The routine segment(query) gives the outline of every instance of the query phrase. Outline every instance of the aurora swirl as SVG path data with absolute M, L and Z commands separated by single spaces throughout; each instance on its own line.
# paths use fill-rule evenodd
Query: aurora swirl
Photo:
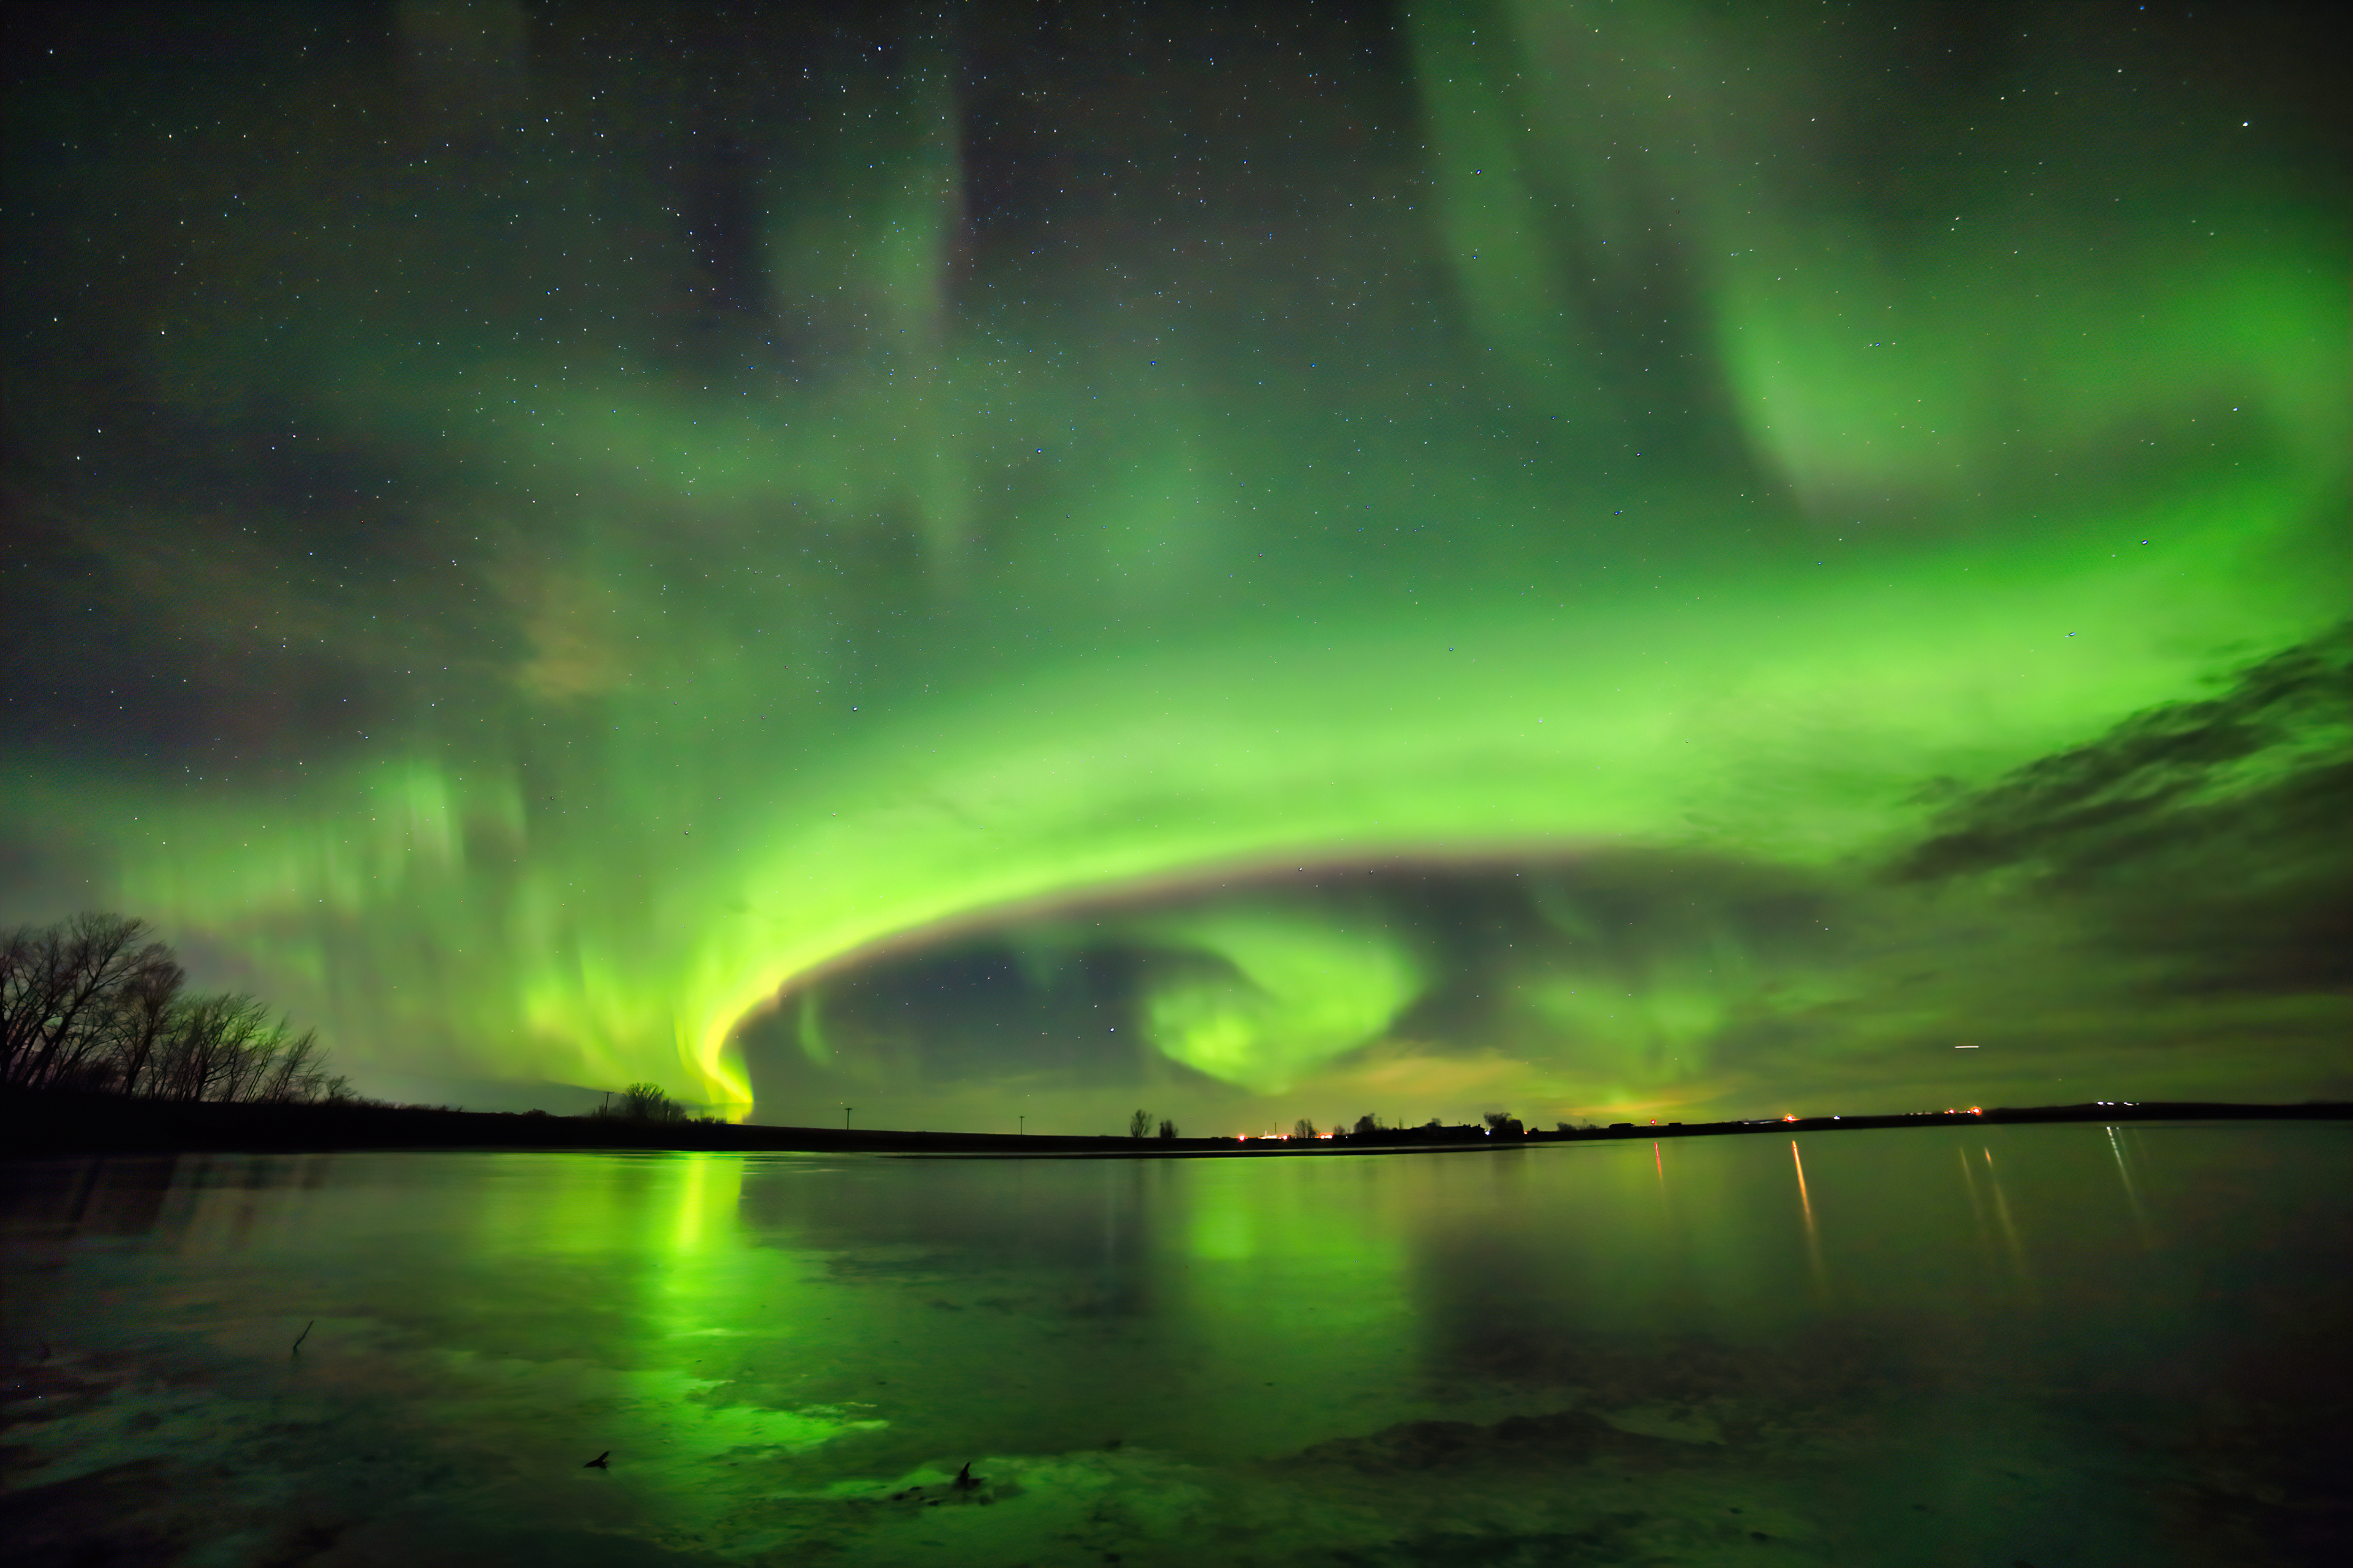
M 1981 1100 L 2344 1094 L 2344 779 L 2347 243 L 2320 71 L 2291 14 L 2160 19 L 2072 8 L 1936 18 L 1901 5 L 1832 23 L 1778 6 L 1139 7 L 1066 26 L 1013 6 L 722 21 L 700 9 L 415 5 L 270 24 L 207 5 L 20 27 L 8 100 L 8 915 L 107 906 L 153 918 L 200 969 L 315 1021 L 361 1081 L 489 1104 L 643 1078 L 734 1115 L 923 1125 L 1033 1111 L 1031 1131 L 1097 1131 L 1142 1096 L 1209 1131 L 1348 1110 L 1754 1113 Z

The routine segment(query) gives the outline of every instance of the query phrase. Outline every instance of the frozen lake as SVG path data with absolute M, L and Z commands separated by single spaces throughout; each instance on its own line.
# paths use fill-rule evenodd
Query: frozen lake
M 1599 1564 L 2297 1563 L 2335 1554 L 2348 1531 L 2340 1444 L 2353 1301 L 2353 1128 L 2322 1125 L 2001 1128 L 1747 1137 L 1389 1157 L 1103 1161 L 437 1152 L 28 1162 L 5 1168 L 8 1447 L 0 1530 L 40 1563 Z

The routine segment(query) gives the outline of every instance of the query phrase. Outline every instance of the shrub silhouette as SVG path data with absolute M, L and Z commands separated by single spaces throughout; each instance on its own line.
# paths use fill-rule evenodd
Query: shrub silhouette
M 649 1081 L 639 1081 L 629 1085 L 620 1091 L 619 1102 L 614 1109 L 615 1114 L 630 1120 L 647 1122 L 670 1122 L 689 1120 L 684 1107 L 670 1100 L 659 1085 Z

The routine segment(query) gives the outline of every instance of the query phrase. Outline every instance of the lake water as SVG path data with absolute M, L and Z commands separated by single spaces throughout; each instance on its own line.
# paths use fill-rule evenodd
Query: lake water
M 2340 1559 L 2349 1536 L 2342 1450 L 2353 1304 L 2353 1127 L 2316 1125 L 2000 1128 L 1747 1137 L 1389 1157 L 1106 1161 L 435 1152 L 32 1162 L 5 1170 L 8 1480 L 0 1524 L 18 1563 L 1720 1564 L 2263 1564 Z

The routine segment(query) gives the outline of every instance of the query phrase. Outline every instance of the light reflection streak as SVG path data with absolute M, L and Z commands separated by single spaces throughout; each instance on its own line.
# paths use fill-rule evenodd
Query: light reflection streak
M 1985 1160 L 1998 1222 L 2012 1261 L 2021 1288 L 2031 1300 L 2037 1293 L 2020 1236 L 2012 1219 L 2001 1183 L 1994 1171 L 1990 1149 L 1981 1150 Z
M 2107 1139 L 2137 1229 L 2144 1247 L 2153 1249 L 2156 1244 L 2147 1215 L 2142 1204 L 2121 1146 L 2116 1126 L 2110 1125 L 2105 1128 Z
M 1815 1217 L 1813 1213 L 1797 1142 L 1793 1139 L 1791 1146 L 1802 1210 L 1811 1278 L 1818 1299 L 1827 1300 L 1829 1289 Z
M 1982 1249 L 1990 1262 L 1994 1251 L 1992 1236 L 1988 1228 L 1983 1205 L 1976 1187 L 1974 1173 L 1967 1160 L 1965 1150 L 1957 1147 L 1955 1152 L 1964 1178 L 1964 1186 L 1976 1231 Z

